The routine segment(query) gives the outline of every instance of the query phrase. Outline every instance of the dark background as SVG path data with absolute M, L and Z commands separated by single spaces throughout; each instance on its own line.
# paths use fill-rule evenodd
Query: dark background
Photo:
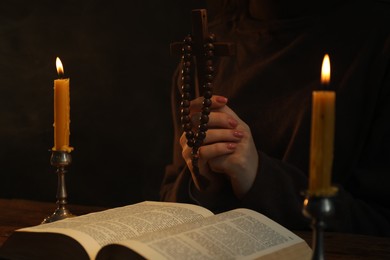
M 57 77 L 55 58 L 60 57 L 64 67 L 66 77 L 70 77 L 71 115 L 71 126 L 70 145 L 76 149 L 71 153 L 73 161 L 66 176 L 69 203 L 109 206 L 117 206 L 141 201 L 158 199 L 158 191 L 164 172 L 165 165 L 171 162 L 172 130 L 170 103 L 171 76 L 180 58 L 170 56 L 169 43 L 181 40 L 191 29 L 190 13 L 192 9 L 205 7 L 204 1 L 163 0 L 134 0 L 130 1 L 76 0 L 46 1 L 9 0 L 0 2 L 0 198 L 18 198 L 56 202 L 57 178 L 54 167 L 50 165 L 50 150 L 53 145 L 53 82 Z

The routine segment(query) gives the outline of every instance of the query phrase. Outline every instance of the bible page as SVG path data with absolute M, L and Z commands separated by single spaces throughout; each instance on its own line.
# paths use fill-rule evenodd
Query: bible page
M 146 234 L 130 241 L 125 241 L 118 243 L 129 248 L 148 259 L 300 259 L 310 259 L 311 255 L 311 250 L 304 240 L 272 220 L 254 211 L 246 209 L 237 209 L 193 222 L 177 226 L 151 234 Z
M 46 232 L 63 234 L 71 237 L 78 241 L 86 250 L 91 259 L 94 259 L 98 251 L 101 247 L 110 243 L 114 243 L 120 240 L 130 239 L 140 235 L 163 229 L 180 224 L 190 222 L 213 215 L 212 212 L 204 208 L 190 204 L 163 202 L 147 201 L 131 205 L 88 214 L 59 221 L 16 230 L 26 232 Z

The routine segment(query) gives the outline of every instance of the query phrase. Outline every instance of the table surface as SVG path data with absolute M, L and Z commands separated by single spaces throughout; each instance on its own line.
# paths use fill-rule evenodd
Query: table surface
M 8 237 L 12 234 L 14 230 L 25 227 L 34 226 L 39 224 L 47 217 L 53 213 L 57 206 L 56 206 L 55 202 L 51 203 L 26 200 L 14 199 L 0 199 L 0 247 Z M 68 207 L 73 215 L 82 215 L 88 213 L 95 212 L 107 209 L 107 208 L 91 206 L 73 205 L 69 205 Z
M 377 237 L 351 234 L 335 233 L 327 232 L 325 235 L 325 246 L 326 259 L 330 260 L 335 259 L 390 259 L 390 237 Z M 44 218 L 52 214 L 56 207 L 55 203 L 33 201 L 16 199 L 0 199 L 0 247 L 13 232 L 15 230 L 20 228 L 32 226 L 40 224 Z M 79 215 L 108 209 L 103 207 L 76 205 L 69 205 L 69 209 L 74 215 Z M 294 232 L 306 241 L 310 246 L 312 236 L 311 232 L 299 231 Z

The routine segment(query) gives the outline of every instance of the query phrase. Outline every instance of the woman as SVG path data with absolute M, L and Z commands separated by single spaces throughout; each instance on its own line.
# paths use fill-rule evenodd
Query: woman
M 336 122 L 332 181 L 339 190 L 335 199 L 336 213 L 329 226 L 329 230 L 386 236 L 390 236 L 390 134 L 390 18 L 390 4 L 385 1 L 323 1 L 315 6 L 309 1 L 285 1 L 250 0 L 223 2 L 218 6 L 214 3 L 209 12 L 215 16 L 208 31 L 215 33 L 218 41 L 235 42 L 237 54 L 233 57 L 218 58 L 213 86 L 212 106 L 205 139 L 197 152 L 199 173 L 210 184 L 203 190 L 196 183 L 198 173 L 194 170 L 192 148 L 188 146 L 180 121 L 181 82 L 180 67 L 174 77 L 173 106 L 175 129 L 173 163 L 167 167 L 161 190 L 161 200 L 196 203 L 218 212 L 237 207 L 251 208 L 264 214 L 290 229 L 305 229 L 309 227 L 308 220 L 302 215 L 303 200 L 302 192 L 307 189 L 309 160 L 312 91 L 320 88 L 320 73 L 322 60 L 325 53 L 329 53 L 332 66 L 332 87 L 336 92 Z M 191 101 L 190 111 L 194 123 L 201 110 L 203 97 Z

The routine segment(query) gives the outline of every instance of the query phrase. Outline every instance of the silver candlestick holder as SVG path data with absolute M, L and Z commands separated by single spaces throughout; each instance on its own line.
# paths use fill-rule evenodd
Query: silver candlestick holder
M 334 214 L 335 210 L 333 199 L 337 192 L 337 187 L 331 187 L 327 192 L 320 194 L 316 194 L 309 192 L 310 191 L 305 192 L 305 198 L 303 208 L 303 215 L 306 217 L 311 219 L 312 237 L 312 247 L 313 251 L 312 256 L 312 260 L 325 260 L 324 245 L 324 230 L 327 225 L 327 219 Z
M 57 168 L 56 172 L 58 175 L 57 197 L 57 207 L 53 214 L 45 218 L 42 222 L 42 224 L 73 217 L 75 216 L 69 210 L 66 206 L 67 204 L 67 193 L 66 189 L 65 180 L 66 167 L 69 166 L 72 160 L 70 153 L 65 151 L 52 151 L 52 154 L 50 160 L 51 165 Z

